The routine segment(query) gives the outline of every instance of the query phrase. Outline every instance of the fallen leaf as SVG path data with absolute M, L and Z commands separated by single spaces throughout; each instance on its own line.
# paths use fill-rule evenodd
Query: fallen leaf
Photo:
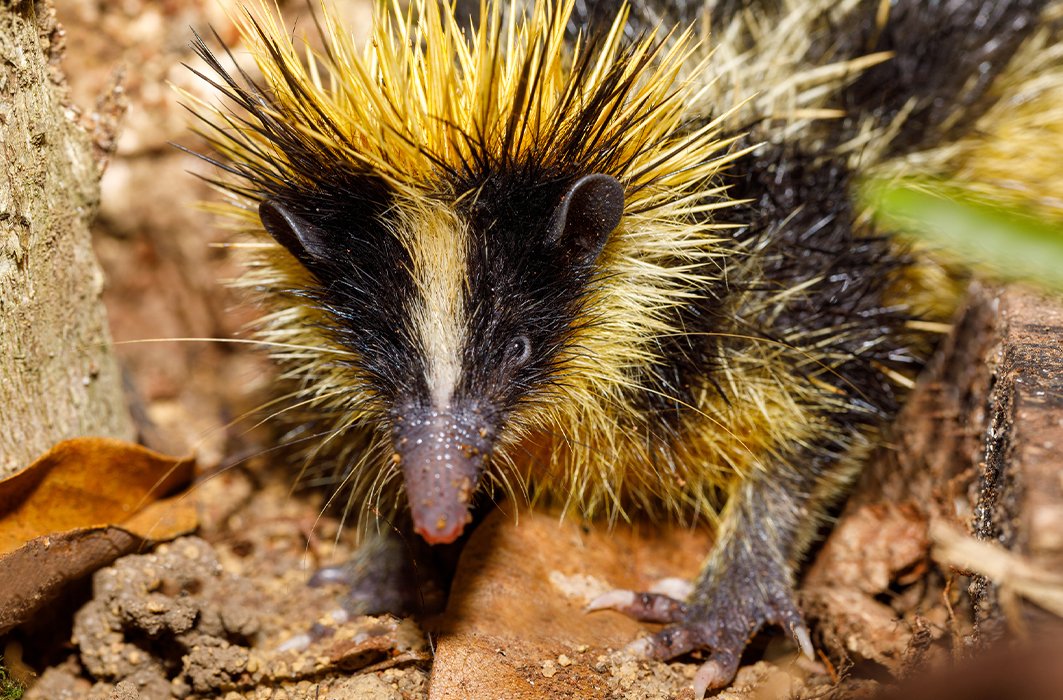
M 93 437 L 68 440 L 57 444 L 25 469 L 0 482 L 0 635 L 29 619 L 32 614 L 59 595 L 69 582 L 77 580 L 122 556 L 152 542 L 170 539 L 195 529 L 197 522 L 194 505 L 182 495 L 164 499 L 192 480 L 194 460 L 169 458 L 137 445 L 113 439 Z
M 9 553 L 35 537 L 78 529 L 122 524 L 130 520 L 149 504 L 172 493 L 191 480 L 194 463 L 191 459 L 177 459 L 161 455 L 141 446 L 114 439 L 91 437 L 61 441 L 28 467 L 0 482 L 0 554 Z

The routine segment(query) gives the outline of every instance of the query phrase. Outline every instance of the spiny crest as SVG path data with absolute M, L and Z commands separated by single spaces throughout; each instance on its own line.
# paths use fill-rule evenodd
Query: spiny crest
M 693 88 L 677 78 L 691 50 L 689 33 L 663 41 L 648 38 L 628 45 L 622 40 L 626 12 L 621 12 L 607 34 L 567 46 L 565 28 L 574 0 L 537 3 L 530 16 L 502 17 L 501 2 L 486 5 L 478 28 L 467 37 L 454 19 L 431 0 L 414 0 L 404 12 L 395 0 L 383 4 L 363 49 L 327 5 L 322 5 L 324 52 L 297 49 L 276 13 L 257 0 L 253 8 L 233 18 L 265 79 L 265 89 L 231 80 L 201 45 L 200 52 L 227 84 L 216 86 L 253 116 L 249 121 L 202 102 L 208 137 L 221 154 L 236 164 L 237 175 L 266 190 L 293 178 L 315 182 L 322 159 L 379 175 L 395 190 L 423 193 L 427 184 L 450 190 L 454 182 L 475 185 L 492 170 L 532 168 L 535 175 L 563 174 L 575 164 L 587 171 L 606 173 L 626 182 L 633 212 L 661 204 L 662 189 L 679 196 L 720 166 L 709 156 L 721 150 L 710 127 L 684 128 L 685 104 Z M 677 172 L 693 163 L 698 172 Z
M 600 361 L 575 362 L 586 386 L 573 399 L 597 410 L 595 395 L 623 390 L 624 368 L 649 359 L 658 334 L 680 332 L 664 321 L 690 290 L 703 284 L 713 258 L 725 253 L 704 213 L 729 203 L 710 178 L 740 153 L 726 152 L 731 142 L 716 140 L 718 123 L 692 119 L 686 107 L 697 84 L 698 70 L 681 80 L 694 48 L 688 34 L 625 43 L 622 37 L 627 12 L 620 12 L 606 35 L 566 43 L 565 30 L 575 0 L 538 3 L 530 16 L 502 17 L 501 3 L 486 4 L 479 27 L 469 36 L 431 0 L 415 0 L 404 14 L 394 1 L 379 11 L 371 38 L 361 50 L 327 5 L 322 5 L 324 53 L 300 52 L 264 0 L 234 19 L 266 82 L 262 88 L 244 74 L 236 81 L 201 42 L 197 50 L 222 82 L 203 76 L 247 114 L 237 114 L 195 98 L 206 136 L 222 159 L 215 163 L 235 177 L 215 183 L 243 200 L 225 212 L 257 227 L 254 204 L 269 197 L 304 190 L 309 199 L 322 190 L 349 188 L 348 169 L 359 187 L 388 187 L 403 200 L 472 196 L 497 171 L 540 182 L 591 172 L 610 174 L 625 185 L 625 223 L 610 243 L 606 274 L 615 281 L 594 297 L 591 313 L 607 323 L 582 339 L 581 352 Z M 247 283 L 281 290 L 305 287 L 305 274 L 275 255 Z M 283 334 L 292 314 L 271 327 Z
M 688 34 L 625 44 L 622 37 L 626 13 L 621 12 L 606 35 L 568 43 L 564 35 L 574 0 L 538 3 L 530 15 L 502 19 L 501 3 L 487 4 L 478 29 L 469 36 L 431 0 L 415 0 L 404 14 L 394 1 L 379 12 L 371 38 L 361 50 L 328 7 L 323 6 L 325 49 L 321 55 L 296 49 L 276 14 L 262 1 L 234 19 L 266 82 L 260 88 L 245 73 L 240 81 L 229 75 L 202 42 L 198 51 L 220 80 L 205 78 L 247 114 L 197 100 L 205 134 L 222 158 L 217 164 L 235 177 L 216 183 L 244 200 L 226 212 L 256 227 L 254 204 L 293 189 L 314 193 L 344 183 L 341 170 L 371 175 L 408 202 L 422 197 L 473 196 L 492 173 L 523 174 L 530 183 L 595 171 L 613 176 L 625 185 L 625 223 L 610 243 L 606 275 L 614 281 L 593 295 L 590 312 L 600 323 L 580 339 L 581 357 L 570 370 L 583 376 L 574 400 L 600 411 L 598 394 L 625 390 L 624 368 L 649 359 L 658 334 L 679 332 L 665 322 L 671 310 L 704 281 L 713 257 L 724 254 L 704 212 L 729 204 L 709 179 L 738 154 L 725 152 L 730 142 L 716 140 L 716 122 L 694 122 L 685 107 L 696 84 L 678 77 L 693 51 Z M 257 274 L 244 281 L 274 289 L 298 289 L 306 285 L 305 274 L 268 250 Z M 284 310 L 268 328 L 289 342 L 293 312 Z

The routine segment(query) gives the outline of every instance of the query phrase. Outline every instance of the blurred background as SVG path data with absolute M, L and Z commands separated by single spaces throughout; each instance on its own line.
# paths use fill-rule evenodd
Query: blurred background
M 104 298 L 130 403 L 144 443 L 169 454 L 195 452 L 203 469 L 218 465 L 223 455 L 244 454 L 262 449 L 247 429 L 257 421 L 240 421 L 226 428 L 238 415 L 269 399 L 274 370 L 265 355 L 246 345 L 209 342 L 213 338 L 245 337 L 242 330 L 258 311 L 225 284 L 240 273 L 224 245 L 229 236 L 212 216 L 198 209 L 199 202 L 218 198 L 197 175 L 211 175 L 214 168 L 175 146 L 206 154 L 206 145 L 189 130 L 192 120 L 175 88 L 214 100 L 211 88 L 188 67 L 202 67 L 189 47 L 195 31 L 206 37 L 213 51 L 221 51 L 215 32 L 247 70 L 255 73 L 225 12 L 237 3 L 227 0 L 64 0 L 55 8 L 66 35 L 65 69 L 74 105 L 98 119 L 118 119 L 117 140 L 98 146 L 113 150 L 101 183 L 101 207 L 94 229 L 94 246 L 107 278 Z M 337 5 L 354 31 L 368 31 L 372 13 L 370 0 L 341 0 Z M 292 27 L 313 29 L 305 1 L 280 4 Z M 170 338 L 197 339 L 155 343 Z

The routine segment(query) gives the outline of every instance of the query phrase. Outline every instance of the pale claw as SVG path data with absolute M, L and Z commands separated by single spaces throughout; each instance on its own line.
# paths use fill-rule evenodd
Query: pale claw
M 808 627 L 804 625 L 799 625 L 792 630 L 795 640 L 804 656 L 810 660 L 815 661 L 815 654 Z
M 631 591 L 622 589 L 615 589 L 600 595 L 587 604 L 585 609 L 589 612 L 607 609 L 624 609 L 634 604 L 635 600 L 635 593 Z
M 693 681 L 694 696 L 696 700 L 702 699 L 710 688 L 714 689 L 726 684 L 731 680 L 722 665 L 715 661 L 711 660 L 702 664 L 695 674 Z
M 603 594 L 591 601 L 586 608 L 588 612 L 606 609 L 611 609 L 638 620 L 646 622 L 671 623 L 682 619 L 687 607 L 683 601 L 658 593 L 645 592 L 639 593 L 621 589 L 617 589 Z
M 642 637 L 630 643 L 625 647 L 625 651 L 633 656 L 646 657 L 652 657 L 654 646 L 651 637 Z
M 312 635 L 308 633 L 302 633 L 290 637 L 281 643 L 276 649 L 277 652 L 296 651 L 300 652 L 307 650 L 313 641 Z

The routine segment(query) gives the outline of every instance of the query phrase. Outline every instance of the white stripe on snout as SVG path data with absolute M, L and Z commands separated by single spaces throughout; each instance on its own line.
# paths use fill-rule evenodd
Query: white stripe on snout
M 466 320 L 464 316 L 465 302 L 468 233 L 464 224 L 453 212 L 437 205 L 422 205 L 413 210 L 403 223 L 406 244 L 413 262 L 413 276 L 419 295 L 412 311 L 412 321 L 424 355 L 426 379 L 436 409 L 447 409 L 461 376 L 461 359 L 465 341 Z

